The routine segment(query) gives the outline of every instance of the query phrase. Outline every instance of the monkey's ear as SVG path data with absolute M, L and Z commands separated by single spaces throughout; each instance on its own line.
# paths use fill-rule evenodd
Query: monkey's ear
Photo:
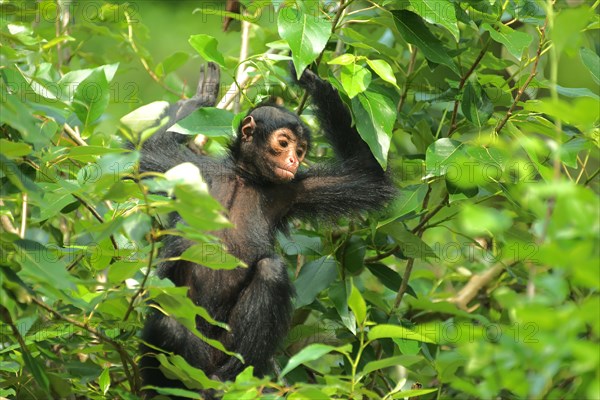
M 253 117 L 249 115 L 250 116 L 246 116 L 242 122 L 241 130 L 242 138 L 243 141 L 250 141 L 252 138 L 256 125 L 255 121 Z

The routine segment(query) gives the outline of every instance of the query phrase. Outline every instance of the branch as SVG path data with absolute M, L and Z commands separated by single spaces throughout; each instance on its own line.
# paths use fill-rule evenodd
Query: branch
M 454 304 L 458 307 L 468 311 L 468 303 L 475 298 L 478 292 L 489 284 L 494 279 L 504 271 L 505 266 L 501 264 L 496 264 L 495 266 L 479 274 L 476 274 L 471 277 L 469 281 L 459 292 L 456 296 L 447 301 Z
M 512 115 L 515 108 L 517 104 L 520 100 L 525 91 L 531 82 L 537 74 L 537 69 L 545 39 L 545 35 L 548 19 L 546 19 L 544 25 L 540 30 L 540 36 L 539 43 L 534 64 L 530 73 L 527 79 L 523 85 L 518 91 L 516 95 L 514 100 L 509 109 L 503 118 L 498 124 L 494 130 L 495 134 L 499 133 Z
M 460 80 L 458 88 L 458 92 L 460 93 L 464 87 L 467 81 L 472 74 L 475 70 L 481 61 L 487 50 L 489 43 L 489 39 L 488 39 L 475 60 L 471 67 Z M 458 112 L 458 108 L 460 103 L 460 99 L 455 99 L 454 107 L 451 119 L 451 125 L 450 129 L 448 133 L 448 137 L 451 137 L 457 128 L 457 124 L 456 120 Z

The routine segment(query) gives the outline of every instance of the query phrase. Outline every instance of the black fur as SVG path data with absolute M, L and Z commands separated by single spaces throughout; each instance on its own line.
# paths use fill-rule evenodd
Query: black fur
M 228 349 L 242 354 L 247 365 L 253 365 L 258 376 L 268 373 L 270 360 L 287 332 L 292 310 L 291 301 L 293 290 L 284 263 L 274 252 L 275 233 L 284 228 L 289 218 L 333 218 L 362 210 L 376 209 L 394 196 L 394 190 L 387 176 L 373 157 L 368 147 L 351 125 L 351 116 L 333 87 L 310 71 L 306 71 L 299 82 L 311 95 L 318 119 L 340 162 L 334 165 L 318 165 L 296 175 L 292 181 L 285 183 L 271 183 L 256 170 L 239 167 L 250 161 L 261 163 L 260 143 L 255 143 L 250 150 L 243 147 L 240 136 L 230 144 L 230 157 L 219 160 L 196 154 L 187 148 L 182 137 L 163 128 L 142 145 L 140 171 L 165 171 L 183 162 L 190 162 L 198 166 L 213 196 L 226 207 L 234 227 L 217 233 L 232 254 L 245 262 L 249 267 L 232 270 L 214 270 L 186 261 L 164 263 L 158 268 L 160 277 L 169 279 L 179 286 L 189 286 L 189 295 L 195 303 L 206 308 L 215 319 L 229 323 L 231 333 L 198 319 L 198 328 L 204 335 L 221 341 Z M 142 336 L 144 341 L 169 352 L 181 355 L 192 365 L 201 369 L 208 375 L 223 380 L 232 380 L 246 365 L 208 345 L 178 323 L 158 312 L 153 312 L 148 317 Z M 274 130 L 283 127 L 289 128 L 306 141 L 310 140 L 309 128 L 293 113 L 279 106 L 260 106 L 250 111 L 257 124 L 255 135 L 259 141 L 265 141 Z M 170 126 L 197 107 L 215 105 L 219 74 L 217 67 L 210 63 L 201 76 L 198 93 L 193 99 L 173 105 L 167 112 Z M 141 365 L 144 384 L 175 387 L 182 385 L 164 378 L 150 349 L 143 345 Z M 165 258 L 179 256 L 191 243 L 180 237 L 170 236 L 165 240 L 161 257 Z M 174 215 L 174 223 L 181 217 Z

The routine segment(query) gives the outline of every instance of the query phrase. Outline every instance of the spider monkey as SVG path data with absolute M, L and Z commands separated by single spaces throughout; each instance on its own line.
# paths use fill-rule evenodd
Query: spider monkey
M 191 365 L 201 369 L 209 376 L 223 381 L 232 380 L 248 365 L 252 365 L 257 376 L 268 374 L 271 359 L 288 330 L 291 318 L 293 289 L 284 262 L 274 251 L 276 232 L 285 230 L 289 219 L 334 218 L 363 210 L 377 209 L 392 198 L 395 191 L 387 173 L 382 169 L 352 124 L 351 115 L 332 86 L 307 69 L 297 83 L 310 94 L 317 118 L 338 159 L 336 164 L 317 164 L 305 170 L 299 168 L 310 148 L 311 134 L 307 125 L 293 112 L 277 105 L 261 105 L 251 110 L 239 125 L 235 139 L 230 144 L 228 157 L 217 159 L 195 153 L 185 146 L 186 137 L 162 128 L 141 146 L 140 171 L 163 172 L 181 163 L 190 162 L 198 167 L 212 194 L 226 209 L 233 226 L 216 233 L 233 255 L 246 263 L 248 267 L 231 270 L 214 270 L 195 263 L 180 260 L 165 262 L 158 267 L 158 276 L 170 279 L 176 286 L 188 286 L 189 295 L 196 304 L 204 307 L 217 320 L 226 322 L 232 330 L 227 331 L 197 318 L 197 328 L 203 335 L 220 341 L 228 349 L 241 354 L 246 364 L 210 346 L 173 319 L 157 311 L 149 313 L 142 335 L 145 342 L 166 352 L 181 355 Z M 214 106 L 219 88 L 220 72 L 215 64 L 210 63 L 202 69 L 196 96 L 191 99 L 172 105 L 167 113 L 169 127 L 199 107 Z M 151 353 L 156 351 L 142 344 L 141 368 L 144 384 L 165 387 L 182 387 L 181 383 L 167 378 L 161 373 L 158 362 Z M 179 236 L 169 236 L 164 241 L 161 258 L 169 259 L 181 255 L 192 243 Z M 180 215 L 173 215 L 172 225 L 181 220 Z

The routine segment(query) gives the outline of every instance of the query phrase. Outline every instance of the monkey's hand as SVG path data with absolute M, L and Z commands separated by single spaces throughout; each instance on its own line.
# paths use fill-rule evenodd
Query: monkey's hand
M 308 68 L 305 69 L 299 79 L 296 78 L 296 73 L 294 64 L 290 61 L 289 65 L 290 69 L 290 73 L 294 82 L 303 88 L 311 93 L 315 93 L 324 82 L 318 75 L 313 72 Z
M 173 116 L 169 123 L 172 125 L 184 118 L 197 109 L 203 107 L 212 107 L 216 104 L 220 86 L 220 70 L 218 65 L 212 62 L 210 62 L 200 68 L 199 80 L 196 93 L 193 97 L 187 100 L 181 100 L 176 104 L 172 106 L 173 110 L 168 113 Z
M 213 105 L 216 103 L 220 87 L 220 70 L 218 65 L 212 62 L 210 62 L 201 67 L 198 85 L 194 98 L 201 99 L 202 104 L 209 104 Z

